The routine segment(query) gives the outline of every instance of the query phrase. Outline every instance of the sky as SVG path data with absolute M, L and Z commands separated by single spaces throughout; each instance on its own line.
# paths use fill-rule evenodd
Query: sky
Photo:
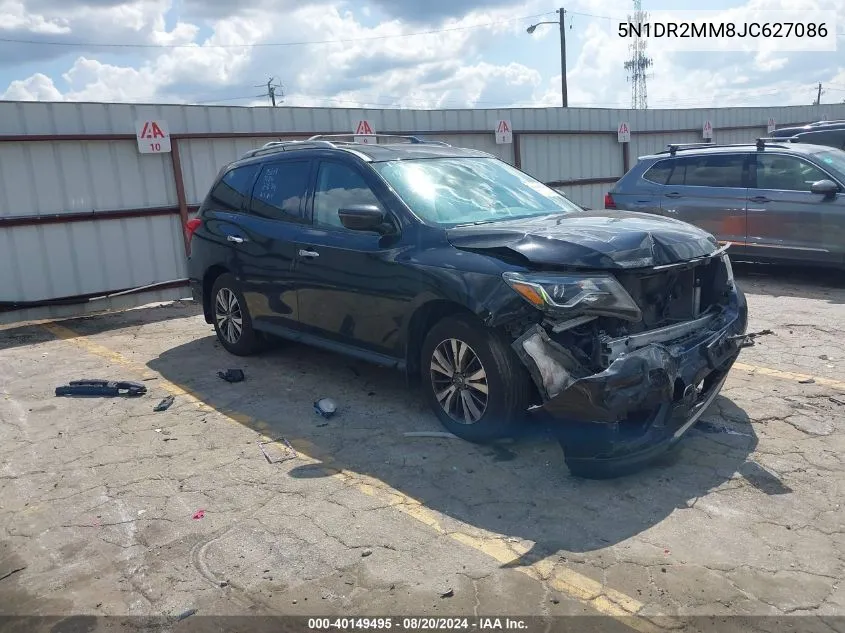
M 545 24 L 529 35 L 525 29 L 534 22 L 558 20 L 557 3 L 546 0 L 163 0 L 0 0 L 0 99 L 17 100 L 268 105 L 266 84 L 271 77 L 279 85 L 280 105 L 335 107 L 469 108 L 552 107 L 561 106 L 560 36 L 557 24 Z M 695 52 L 672 50 L 659 41 L 650 40 L 647 51 L 653 61 L 647 80 L 648 108 L 808 105 L 816 99 L 818 82 L 823 85 L 822 104 L 845 102 L 845 35 L 838 35 L 838 52 L 785 52 L 770 39 L 757 52 Z M 628 108 L 631 104 L 631 86 L 622 63 L 629 57 L 629 40 L 617 36 L 618 23 L 632 11 L 632 0 L 560 0 L 565 6 L 568 96 L 570 107 Z M 837 33 L 845 33 L 845 1 L 828 0 L 710 0 L 705 6 L 698 0 L 643 0 L 643 9 L 658 17 L 665 9 L 695 11 L 703 6 L 737 16 L 770 9 L 837 10 Z

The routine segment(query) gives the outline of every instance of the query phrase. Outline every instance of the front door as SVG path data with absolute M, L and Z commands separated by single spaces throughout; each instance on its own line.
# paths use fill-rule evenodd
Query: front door
M 746 213 L 747 179 L 749 155 L 741 153 L 710 153 L 698 156 L 678 157 L 673 162 L 673 168 L 663 188 L 662 205 L 663 215 L 690 223 L 703 229 L 715 236 L 722 243 L 731 242 L 740 247 L 746 242 Z
M 247 213 L 241 223 L 242 241 L 234 244 L 238 260 L 238 269 L 244 295 L 256 329 L 265 329 L 274 325 L 294 329 L 298 326 L 297 283 L 294 268 L 296 245 L 306 227 L 305 204 L 314 161 L 300 158 L 288 158 L 263 164 L 255 182 Z
M 845 196 L 842 192 L 831 198 L 810 191 L 813 182 L 833 178 L 817 166 L 802 158 L 787 154 L 771 153 L 767 151 L 756 156 L 756 177 L 748 194 L 748 243 L 760 256 L 818 262 L 840 260 L 845 240 Z
M 375 232 L 352 231 L 343 227 L 338 215 L 338 210 L 348 205 L 371 204 L 380 206 L 389 215 L 384 198 L 374 193 L 375 177 L 353 164 L 327 159 L 318 165 L 312 203 L 312 227 L 303 233 L 301 242 L 298 246 L 297 272 L 304 281 L 299 293 L 300 318 L 303 331 L 343 344 L 356 346 L 383 357 L 398 358 L 402 355 L 400 336 L 403 316 L 417 289 L 413 271 L 393 263 L 401 251 L 395 247 L 397 236 L 385 237 Z

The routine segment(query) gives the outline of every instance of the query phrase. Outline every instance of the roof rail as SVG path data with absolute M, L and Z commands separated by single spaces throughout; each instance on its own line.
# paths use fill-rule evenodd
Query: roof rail
M 680 143 L 667 145 L 667 149 L 657 153 L 661 154 L 668 153 L 673 156 L 680 151 L 707 148 L 746 147 L 753 143 L 730 143 L 720 144 L 703 142 L 697 143 Z M 792 142 L 793 137 L 772 138 L 768 137 L 764 137 L 756 139 L 755 144 L 758 149 L 762 149 L 768 145 L 776 146 L 785 142 Z
M 845 119 L 840 119 L 838 120 L 833 120 L 817 121 L 812 123 L 806 124 L 808 125 L 804 127 L 815 127 L 829 125 L 841 124 L 845 123 Z
M 266 152 L 279 151 L 285 151 L 303 149 L 328 148 L 336 147 L 335 145 L 327 141 L 310 141 L 300 140 L 280 141 L 272 141 L 265 143 L 262 147 L 250 150 L 241 156 L 241 159 L 246 158 L 253 157 Z
M 323 139 L 352 139 L 351 143 L 356 143 L 356 138 L 375 138 L 377 143 L 379 138 L 391 139 L 403 139 L 412 144 L 434 144 L 444 146 L 449 146 L 449 144 L 441 141 L 430 141 L 411 135 L 385 134 L 357 134 L 351 133 L 349 134 L 328 134 L 316 135 L 309 138 L 309 141 L 315 141 Z

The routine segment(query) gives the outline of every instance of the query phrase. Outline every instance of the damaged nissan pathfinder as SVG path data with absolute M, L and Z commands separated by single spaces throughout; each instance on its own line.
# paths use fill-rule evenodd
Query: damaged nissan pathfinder
M 448 430 L 467 441 L 483 442 L 506 436 L 529 416 L 539 416 L 556 429 L 572 474 L 602 478 L 631 471 L 675 444 L 716 397 L 746 340 L 747 304 L 733 277 L 729 255 L 710 234 L 680 221 L 638 213 L 583 209 L 556 191 L 490 154 L 410 137 L 373 137 L 365 144 L 341 136 L 319 136 L 306 141 L 273 142 L 222 168 L 198 212 L 188 220 L 189 270 L 193 292 L 224 348 L 239 356 L 259 351 L 271 334 L 402 369 L 420 383 L 434 413 Z

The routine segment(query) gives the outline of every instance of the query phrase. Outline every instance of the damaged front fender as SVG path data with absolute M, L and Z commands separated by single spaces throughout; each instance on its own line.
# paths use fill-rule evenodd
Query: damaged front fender
M 602 372 L 591 374 L 563 347 L 552 340 L 541 326 L 535 326 L 514 342 L 513 347 L 529 371 L 543 399 L 543 404 L 531 412 L 541 411 L 563 422 L 610 424 L 622 423 L 634 417 L 641 421 L 643 415 L 651 413 L 651 421 L 645 427 L 658 423 L 658 410 L 675 419 L 682 419 L 685 411 L 691 411 L 707 377 L 731 365 L 742 346 L 747 323 L 747 308 L 741 292 L 737 292 L 721 317 L 712 321 L 710 325 L 679 340 L 666 340 L 651 342 L 635 350 L 618 355 Z

